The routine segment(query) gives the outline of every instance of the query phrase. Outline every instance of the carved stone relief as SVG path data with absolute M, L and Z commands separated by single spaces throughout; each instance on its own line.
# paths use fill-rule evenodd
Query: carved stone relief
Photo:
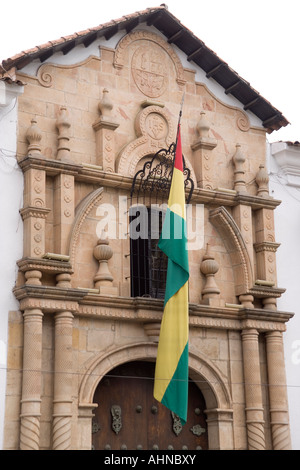
M 133 55 L 131 65 L 132 74 L 136 85 L 140 91 L 150 98 L 156 98 L 162 95 L 168 86 L 168 69 L 165 65 L 168 58 L 162 48 L 154 43 L 150 43 L 149 45 L 143 45 L 138 48 Z
M 116 49 L 114 61 L 115 68 L 122 69 L 126 62 L 126 55 L 129 46 L 139 41 L 138 47 L 135 51 L 132 58 L 131 68 L 134 79 L 139 89 L 149 97 L 156 97 L 161 96 L 167 84 L 167 68 L 165 63 L 166 59 L 173 63 L 175 70 L 177 83 L 181 85 L 185 84 L 184 71 L 181 62 L 169 44 L 159 36 L 153 33 L 145 31 L 135 31 L 122 38 Z

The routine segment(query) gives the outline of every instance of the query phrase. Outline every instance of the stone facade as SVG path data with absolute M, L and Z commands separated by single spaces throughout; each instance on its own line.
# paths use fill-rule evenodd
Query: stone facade
M 241 106 L 228 104 L 215 95 L 206 84 L 196 81 L 194 68 L 183 66 L 177 50 L 150 27 L 140 28 L 123 34 L 115 48 L 101 45 L 99 57 L 93 55 L 71 65 L 47 61 L 38 68 L 37 75 L 25 70 L 18 71 L 18 78 L 26 84 L 18 109 L 18 163 L 24 175 L 24 199 L 21 214 L 24 225 L 23 257 L 18 261 L 19 273 L 14 292 L 21 309 L 10 313 L 6 411 L 4 445 L 6 449 L 90 449 L 94 393 L 100 378 L 118 365 L 133 360 L 155 360 L 163 302 L 158 299 L 132 298 L 130 292 L 130 265 L 127 211 L 133 177 L 142 164 L 160 149 L 168 147 L 175 139 L 180 104 L 184 93 L 183 114 L 181 124 L 183 153 L 194 184 L 191 204 L 203 207 L 203 234 L 199 248 L 189 251 L 190 273 L 190 376 L 197 382 L 205 398 L 209 445 L 209 449 L 289 449 L 290 445 L 282 335 L 291 314 L 277 310 L 276 301 L 285 291 L 276 284 L 276 248 L 273 213 L 280 202 L 269 197 L 267 176 L 265 171 L 266 129 L 251 122 L 251 116 Z M 116 236 L 104 241 L 100 228 L 104 207 L 114 207 L 116 216 Z

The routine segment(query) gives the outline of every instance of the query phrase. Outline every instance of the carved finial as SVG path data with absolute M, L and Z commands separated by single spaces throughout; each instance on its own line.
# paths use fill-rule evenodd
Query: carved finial
M 237 192 L 242 193 L 248 192 L 246 190 L 245 175 L 244 164 L 246 160 L 246 159 L 241 149 L 241 145 L 240 144 L 236 144 L 236 151 L 233 157 L 233 162 L 235 167 L 234 176 L 234 188 Z
M 109 240 L 104 237 L 104 233 L 102 233 L 101 238 L 97 242 L 97 244 L 93 252 L 94 256 L 99 262 L 99 268 L 97 273 L 94 278 L 94 282 L 95 288 L 99 288 L 99 289 L 103 286 L 112 286 L 113 278 L 109 270 L 108 265 L 108 260 L 112 258 L 113 252 L 112 248 L 109 245 Z
M 200 137 L 208 137 L 209 129 L 210 129 L 210 125 L 206 117 L 206 116 L 205 112 L 201 111 L 200 114 L 200 118 L 197 124 L 196 128 L 197 132 Z
M 28 148 L 28 155 L 40 156 L 41 154 L 41 148 L 40 144 L 42 137 L 42 133 L 40 129 L 37 125 L 37 121 L 34 117 L 31 121 L 31 125 L 28 129 L 26 133 L 26 138 L 29 143 Z
M 100 113 L 103 116 L 110 116 L 111 112 L 113 108 L 113 104 L 108 95 L 109 95 L 109 91 L 105 88 L 104 87 L 102 98 L 99 103 L 98 106 Z
M 203 258 L 200 268 L 201 272 L 206 276 L 206 282 L 205 286 L 202 291 L 202 295 L 203 299 L 219 298 L 220 291 L 216 284 L 215 278 L 214 277 L 216 273 L 217 273 L 219 269 L 219 265 L 212 254 L 210 250 L 209 244 L 207 244 L 206 252 Z
M 66 107 L 62 106 L 60 109 L 59 115 L 56 121 L 56 126 L 58 130 L 58 144 L 57 157 L 59 160 L 63 160 L 68 161 L 70 158 L 70 147 L 69 143 L 70 139 L 69 132 L 71 124 L 68 118 L 67 109 Z
M 268 197 L 269 195 L 269 187 L 268 189 L 269 177 L 268 172 L 263 164 L 259 165 L 259 170 L 256 176 L 256 182 L 258 186 L 258 188 L 257 195 L 263 197 Z

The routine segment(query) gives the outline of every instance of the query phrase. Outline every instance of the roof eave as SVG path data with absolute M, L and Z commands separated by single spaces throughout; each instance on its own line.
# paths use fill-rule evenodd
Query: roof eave
M 54 54 L 60 52 L 66 54 L 78 45 L 82 44 L 87 47 L 98 38 L 103 37 L 107 40 L 123 29 L 128 33 L 140 23 L 145 23 L 149 26 L 153 26 L 165 36 L 168 42 L 174 44 L 186 54 L 188 61 L 192 61 L 206 72 L 206 76 L 213 79 L 224 88 L 225 94 L 230 94 L 242 103 L 245 111 L 249 110 L 261 120 L 268 133 L 272 132 L 288 125 L 289 123 L 282 113 L 275 108 L 243 79 L 199 39 L 174 16 L 169 11 L 163 3 L 161 6 L 140 11 L 109 22 L 47 43 L 21 53 L 2 62 L 0 69 L 3 75 L 12 68 L 19 70 L 35 60 L 43 62 L 48 59 Z

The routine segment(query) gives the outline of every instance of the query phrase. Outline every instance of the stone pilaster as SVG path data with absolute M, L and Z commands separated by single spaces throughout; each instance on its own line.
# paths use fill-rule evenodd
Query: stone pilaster
M 273 450 L 291 450 L 291 444 L 289 426 L 288 408 L 285 371 L 284 352 L 282 334 L 280 331 L 271 331 L 266 333 L 266 345 L 268 372 L 268 383 L 270 410 L 272 438 L 273 444 Z
M 97 120 L 93 125 L 93 128 L 96 134 L 96 164 L 101 167 L 104 171 L 111 172 L 115 172 L 115 138 L 114 131 L 120 126 L 111 115 L 113 105 L 108 96 L 108 89 L 103 89 L 103 96 L 99 104 L 100 117 Z
M 53 415 L 53 450 L 71 450 L 71 430 L 72 408 L 72 386 L 73 356 L 72 344 L 73 322 L 73 316 L 71 312 L 65 311 L 55 315 L 55 365 L 54 388 Z
M 55 177 L 54 196 L 54 228 L 55 252 L 64 255 L 68 254 L 68 242 L 71 228 L 74 220 L 75 208 L 75 185 L 74 176 L 72 175 L 61 173 Z
M 257 330 L 253 329 L 246 329 L 242 331 L 243 361 L 245 387 L 246 415 L 246 421 L 248 445 L 248 450 L 265 450 L 265 441 L 264 424 L 261 383 L 260 366 L 258 338 L 259 334 Z
M 24 206 L 20 212 L 24 222 L 24 244 L 23 253 L 24 257 L 29 257 L 34 258 L 41 257 L 45 252 L 45 225 L 47 214 L 51 211 L 46 208 L 46 173 L 44 170 L 34 169 L 28 169 L 24 175 Z
M 193 166 L 195 173 L 197 181 L 197 186 L 201 188 L 208 189 L 214 189 L 214 165 L 212 151 L 217 145 L 217 141 L 209 136 L 210 125 L 205 116 L 205 112 L 201 112 L 201 116 L 196 128 L 197 136 L 197 140 L 193 143 L 191 147 L 193 151 L 194 157 L 193 162 Z
M 24 310 L 24 339 L 23 362 L 22 394 L 21 407 L 20 450 L 39 450 L 40 446 L 40 427 L 41 405 L 41 394 L 42 340 L 42 324 L 43 314 L 40 309 Z
M 68 254 L 68 242 L 71 228 L 74 220 L 75 208 L 75 184 L 73 175 L 68 175 L 61 173 L 55 177 L 54 190 L 54 237 L 55 243 L 54 248 L 55 252 L 64 255 Z
M 279 244 L 275 243 L 274 216 L 273 210 L 263 208 L 256 211 L 255 218 L 255 227 L 256 235 L 255 233 L 256 242 L 254 246 L 256 254 L 256 271 L 257 275 L 256 282 L 258 285 L 262 281 L 270 286 L 276 286 L 277 282 L 276 261 L 276 252 Z M 264 301 L 263 299 L 264 308 L 276 310 L 276 298 L 271 298 Z

